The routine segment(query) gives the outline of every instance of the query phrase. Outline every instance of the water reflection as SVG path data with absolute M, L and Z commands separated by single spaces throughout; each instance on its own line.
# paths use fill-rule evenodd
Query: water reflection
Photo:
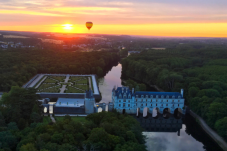
M 105 77 L 99 79 L 99 89 L 102 95 L 102 97 L 101 104 L 102 102 L 105 103 L 109 103 L 111 101 L 112 95 L 112 90 L 114 86 L 121 86 L 121 72 L 122 68 L 121 64 L 117 64 L 119 65 L 113 67 L 112 70 L 107 73 Z
M 208 136 L 191 116 L 186 114 L 184 118 L 177 118 L 172 115 L 164 116 L 158 113 L 158 116 L 155 118 L 148 114 L 148 115 L 145 119 L 141 113 L 137 119 L 136 115 L 132 115 L 139 121 L 141 125 L 144 129 L 144 133 L 147 137 L 146 142 L 147 149 L 150 151 L 222 151 L 218 145 Z M 114 86 L 121 86 L 121 64 L 117 64 L 119 65 L 113 67 L 106 75 L 104 78 L 99 78 L 99 89 L 102 95 L 102 99 L 101 102 L 108 103 L 111 101 L 112 94 L 112 90 Z

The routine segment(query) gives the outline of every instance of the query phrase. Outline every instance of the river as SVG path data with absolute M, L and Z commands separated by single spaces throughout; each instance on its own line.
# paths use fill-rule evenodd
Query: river
M 134 116 L 144 129 L 144 134 L 146 137 L 146 146 L 149 151 L 222 151 L 218 145 L 206 134 L 193 118 L 189 115 L 185 115 L 185 118 L 177 119 L 173 116 L 171 116 L 167 119 L 163 118 L 162 116 L 155 120 L 151 115 L 144 119 L 142 116 L 138 117 Z M 111 101 L 112 95 L 112 90 L 114 86 L 121 86 L 121 73 L 122 67 L 120 63 L 118 65 L 113 67 L 104 77 L 99 79 L 99 89 L 102 95 L 102 100 L 100 101 L 107 104 Z

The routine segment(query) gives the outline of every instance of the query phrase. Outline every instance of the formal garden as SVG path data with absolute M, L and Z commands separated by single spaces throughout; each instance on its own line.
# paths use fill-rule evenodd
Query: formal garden
M 64 76 L 45 75 L 43 75 L 43 77 L 35 84 L 34 88 L 36 88 L 38 92 L 57 93 L 83 93 L 91 87 L 92 91 L 93 90 L 92 77 L 90 76 L 68 76 L 70 75 Z M 89 81 L 90 78 L 90 83 Z M 42 76 L 41 74 L 40 76 Z

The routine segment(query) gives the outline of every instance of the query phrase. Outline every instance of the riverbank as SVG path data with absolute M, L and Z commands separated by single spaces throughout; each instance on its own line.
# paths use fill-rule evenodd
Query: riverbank
M 217 133 L 210 128 L 203 119 L 192 111 L 190 110 L 189 114 L 197 120 L 195 121 L 198 121 L 203 130 L 219 145 L 224 151 L 227 151 L 227 144 L 224 139 L 220 137 Z

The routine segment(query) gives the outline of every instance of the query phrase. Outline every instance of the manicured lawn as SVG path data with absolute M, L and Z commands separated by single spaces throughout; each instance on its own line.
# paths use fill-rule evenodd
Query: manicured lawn
M 50 117 L 46 116 L 44 116 L 43 119 L 43 123 L 47 124 L 51 122 L 51 121 Z
M 49 87 L 55 86 L 55 84 L 41 84 L 38 88 L 38 90 L 43 89 L 45 89 Z
M 67 91 L 66 89 L 65 93 L 84 93 L 86 91 L 82 91 L 77 89 L 70 86 L 67 86 Z M 75 85 L 75 87 L 76 87 L 76 86 Z
M 51 76 L 51 78 L 58 80 L 60 82 L 64 82 L 64 81 L 66 77 L 67 76 Z
M 58 82 L 48 77 L 44 80 L 44 83 L 55 83 Z
M 74 82 L 77 84 L 77 83 L 80 84 L 87 84 L 88 82 L 87 76 L 86 79 L 82 79 Z
M 75 116 L 71 116 L 71 119 L 74 121 L 81 122 L 85 122 L 86 121 L 85 117 Z M 54 117 L 56 121 L 60 121 L 64 120 L 64 117 L 55 117 L 57 116 Z
M 69 79 L 69 81 L 76 81 L 84 78 L 86 77 L 78 76 L 79 77 L 75 76 L 71 76 Z
M 59 93 L 60 92 L 60 88 L 63 86 L 58 86 L 56 87 L 55 87 L 47 89 L 42 90 L 41 92 L 46 92 L 55 93 Z
M 85 91 L 86 90 L 88 90 L 89 86 L 87 85 L 73 85 L 76 87 L 81 89 Z

